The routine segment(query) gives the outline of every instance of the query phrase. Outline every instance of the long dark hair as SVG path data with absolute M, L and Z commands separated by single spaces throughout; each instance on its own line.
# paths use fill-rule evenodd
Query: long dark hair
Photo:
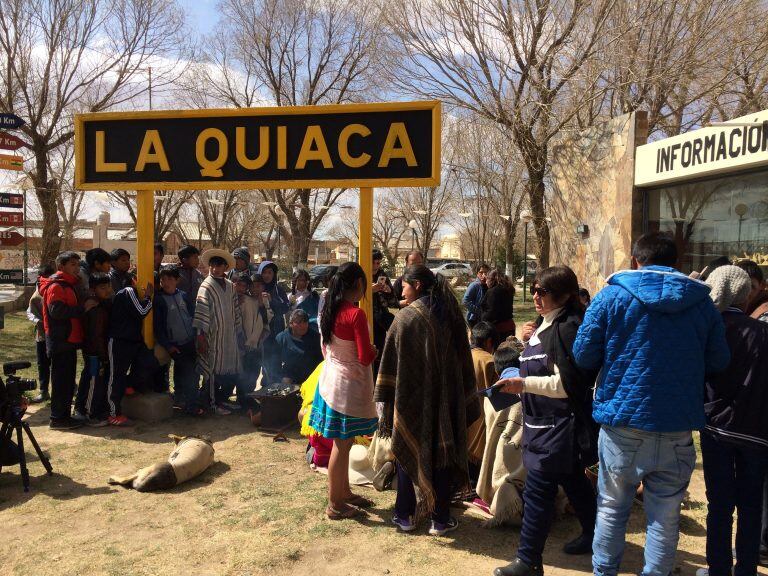
M 301 277 L 305 278 L 307 282 L 307 290 L 312 291 L 311 279 L 308 272 L 303 269 L 298 269 L 293 275 L 292 280 L 292 284 L 291 293 L 296 295 L 296 284 L 297 280 Z
M 424 265 L 407 267 L 403 276 L 403 281 L 413 285 L 417 280 L 421 287 L 421 296 L 428 298 L 426 302 L 430 309 L 436 316 L 443 326 L 451 331 L 451 335 L 458 348 L 461 344 L 468 345 L 467 330 L 466 323 L 455 295 L 446 278 L 440 274 L 436 274 Z
M 365 273 L 360 265 L 355 262 L 346 262 L 340 266 L 335 274 L 331 277 L 320 317 L 320 324 L 321 334 L 324 342 L 330 342 L 336 317 L 341 306 L 344 301 L 344 292 L 355 288 L 358 280 L 363 279 L 364 291 L 367 286 L 367 281 Z
M 487 280 L 489 284 L 492 283 L 499 286 L 508 292 L 513 296 L 514 294 L 514 288 L 509 279 L 501 270 L 497 269 L 493 269 L 488 275 L 488 279 Z
M 557 300 L 565 299 L 563 306 L 583 316 L 585 309 L 579 298 L 579 284 L 576 275 L 571 268 L 561 265 L 546 268 L 538 272 L 533 284 L 543 288 Z

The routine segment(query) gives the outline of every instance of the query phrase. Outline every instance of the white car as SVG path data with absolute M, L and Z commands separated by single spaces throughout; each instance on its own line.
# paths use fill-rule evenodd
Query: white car
M 455 262 L 456 263 L 445 263 L 435 268 L 431 268 L 432 272 L 440 274 L 448 278 L 456 278 L 469 277 L 473 275 L 472 267 L 468 264 Z

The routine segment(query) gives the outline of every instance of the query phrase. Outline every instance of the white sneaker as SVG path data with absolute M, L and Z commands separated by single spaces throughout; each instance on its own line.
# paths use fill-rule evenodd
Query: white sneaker
M 450 517 L 446 524 L 433 521 L 429 530 L 429 534 L 435 536 L 442 536 L 457 529 L 459 524 L 457 519 Z
M 696 576 L 709 576 L 709 572 L 708 568 L 700 568 L 696 570 Z

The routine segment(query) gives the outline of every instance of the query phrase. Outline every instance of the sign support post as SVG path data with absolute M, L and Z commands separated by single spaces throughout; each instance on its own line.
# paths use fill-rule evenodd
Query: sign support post
M 359 224 L 358 239 L 359 237 L 358 261 L 364 272 L 368 283 L 364 297 L 360 304 L 361 307 L 367 315 L 371 339 L 373 339 L 372 288 L 372 243 L 373 221 L 373 201 L 374 195 L 373 188 L 368 187 L 366 188 L 360 188 L 359 209 Z
M 141 296 L 147 296 L 144 292 L 147 284 L 154 283 L 154 191 L 148 190 L 139 190 L 136 197 L 137 205 L 137 290 Z M 144 318 L 143 333 L 146 346 L 151 349 L 154 347 L 153 320 L 153 310 Z

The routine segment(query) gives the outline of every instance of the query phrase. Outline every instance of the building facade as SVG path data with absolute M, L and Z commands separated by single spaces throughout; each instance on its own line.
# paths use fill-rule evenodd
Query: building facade
M 669 232 L 676 240 L 680 257 L 678 267 L 685 273 L 701 269 L 714 259 L 724 256 L 733 261 L 750 258 L 768 269 L 768 110 L 647 144 L 646 113 L 639 112 L 619 117 L 565 140 L 553 148 L 552 262 L 568 264 L 575 270 L 580 282 L 592 292 L 600 289 L 612 273 L 629 267 L 632 243 L 644 232 L 658 230 Z

